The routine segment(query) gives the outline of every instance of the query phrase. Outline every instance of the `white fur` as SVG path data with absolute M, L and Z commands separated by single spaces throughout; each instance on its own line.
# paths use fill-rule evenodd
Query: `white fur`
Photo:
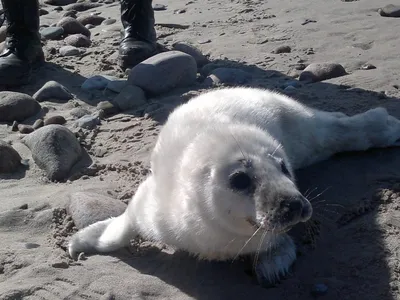
M 271 204 L 283 194 L 294 194 L 298 192 L 294 181 L 284 176 L 273 160 L 267 158 L 271 154 L 286 161 L 289 171 L 306 166 L 325 159 L 336 153 L 346 151 L 365 150 L 372 147 L 385 147 L 399 144 L 400 134 L 400 121 L 389 115 L 384 108 L 378 108 L 350 117 L 338 112 L 324 112 L 307 107 L 283 95 L 264 90 L 247 88 L 225 88 L 202 94 L 176 109 L 169 117 L 161 131 L 151 157 L 151 174 L 140 186 L 124 214 L 119 217 L 96 223 L 78 232 L 72 239 L 69 246 L 69 252 L 72 257 L 81 252 L 109 252 L 124 246 L 136 235 L 155 240 L 186 250 L 204 259 L 232 259 L 239 254 L 252 254 L 260 252 L 260 262 L 257 267 L 257 275 L 268 282 L 273 283 L 286 274 L 296 257 L 294 242 L 284 232 L 272 231 L 273 223 L 264 226 L 268 231 L 255 232 L 255 228 L 245 221 L 245 217 L 257 220 L 269 220 L 265 215 L 275 204 Z M 259 180 L 261 193 L 258 198 L 237 194 L 226 189 L 225 175 L 239 166 L 235 161 L 243 156 L 247 157 L 254 163 L 254 172 Z M 294 223 L 307 220 L 309 216 L 303 220 L 297 219 Z

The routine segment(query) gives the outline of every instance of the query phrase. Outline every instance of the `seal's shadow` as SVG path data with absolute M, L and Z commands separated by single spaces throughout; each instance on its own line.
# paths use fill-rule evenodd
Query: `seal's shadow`
M 399 180 L 389 174 L 395 174 L 400 161 L 397 148 L 383 150 L 373 150 L 365 152 L 340 154 L 331 159 L 301 170 L 297 172 L 299 186 L 303 193 L 311 193 L 309 197 L 314 204 L 315 213 L 313 218 L 321 223 L 320 232 L 316 240 L 315 249 L 311 249 L 305 242 L 304 236 L 308 227 L 304 225 L 298 226 L 292 233 L 300 247 L 301 254 L 293 267 L 292 274 L 275 288 L 267 289 L 260 287 L 249 274 L 250 263 L 244 261 L 226 262 L 211 262 L 199 261 L 184 252 L 177 252 L 172 255 L 157 248 L 146 248 L 138 254 L 122 251 L 117 254 L 122 261 L 144 274 L 154 276 L 175 287 L 195 299 L 282 299 L 313 299 L 310 295 L 314 285 L 324 283 L 328 288 L 328 292 L 320 299 L 344 299 L 344 295 L 350 299 L 395 299 L 391 293 L 390 273 L 386 262 L 388 250 L 382 239 L 382 218 L 376 213 L 383 210 L 388 203 L 384 203 L 375 195 L 379 188 L 400 189 L 394 187 Z

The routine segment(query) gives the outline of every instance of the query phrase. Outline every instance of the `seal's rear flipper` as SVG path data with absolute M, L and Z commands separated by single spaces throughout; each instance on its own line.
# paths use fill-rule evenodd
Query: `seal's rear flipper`
M 89 253 L 102 252 L 111 252 L 128 245 L 130 240 L 135 237 L 135 233 L 132 229 L 126 216 L 126 210 L 123 214 L 115 218 L 112 218 L 94 223 L 82 229 L 72 236 L 68 246 L 68 250 L 69 254 L 72 258 L 76 258 L 81 252 Z

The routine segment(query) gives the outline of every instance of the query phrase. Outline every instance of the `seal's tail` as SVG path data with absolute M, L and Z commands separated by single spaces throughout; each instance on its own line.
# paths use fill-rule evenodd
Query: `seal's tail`
M 82 252 L 88 253 L 101 252 L 111 252 L 128 245 L 130 240 L 135 237 L 135 232 L 131 227 L 127 215 L 127 210 L 124 213 L 117 217 L 108 219 L 94 223 L 82 229 L 72 236 L 68 246 L 68 250 L 69 254 L 72 258 L 76 258 L 77 255 Z

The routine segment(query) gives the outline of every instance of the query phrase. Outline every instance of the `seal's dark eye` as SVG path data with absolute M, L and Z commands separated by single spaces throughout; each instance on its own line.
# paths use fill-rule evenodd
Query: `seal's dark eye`
M 252 180 L 249 175 L 244 172 L 237 172 L 233 174 L 229 177 L 231 187 L 236 190 L 245 190 L 250 188 L 252 183 Z
M 287 176 L 290 177 L 291 175 L 285 164 L 283 160 L 280 162 L 282 172 Z

